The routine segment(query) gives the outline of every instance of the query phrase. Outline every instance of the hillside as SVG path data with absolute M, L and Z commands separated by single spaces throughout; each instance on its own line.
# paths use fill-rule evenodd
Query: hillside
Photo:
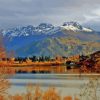
M 2 32 L 5 39 L 5 44 L 8 51 L 10 50 L 14 50 L 17 57 L 18 56 L 30 56 L 35 55 L 39 56 L 43 55 L 54 56 L 60 55 L 61 56 L 69 56 L 77 54 L 87 54 L 95 51 L 100 50 L 100 34 L 92 29 L 86 28 L 75 22 L 67 22 L 60 26 L 56 27 L 50 24 L 43 23 L 36 27 L 31 26 L 31 25 L 24 27 L 19 27 L 6 30 L 5 30 Z

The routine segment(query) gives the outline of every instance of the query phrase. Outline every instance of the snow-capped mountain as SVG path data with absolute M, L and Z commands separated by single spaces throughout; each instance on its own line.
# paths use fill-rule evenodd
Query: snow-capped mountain
M 27 36 L 34 35 L 45 34 L 53 32 L 51 31 L 55 31 L 59 28 L 54 27 L 52 24 L 45 23 L 41 23 L 41 24 L 36 27 L 35 27 L 31 25 L 30 25 L 23 27 L 18 27 L 5 30 L 2 31 L 4 32 L 2 32 L 4 36 L 10 37 L 14 37 Z
M 78 31 L 91 32 L 94 30 L 87 28 L 86 28 L 80 25 L 79 23 L 75 22 L 66 22 L 61 26 L 62 30 L 67 30 L 77 32 Z
M 42 23 L 36 27 L 35 27 L 31 25 L 26 26 L 22 27 L 17 27 L 5 30 L 2 32 L 4 36 L 11 37 L 18 37 L 23 36 L 38 35 L 43 34 L 47 35 L 51 35 L 63 30 L 66 30 L 75 32 L 79 31 L 88 32 L 93 32 L 93 30 L 88 28 L 86 28 L 82 26 L 76 22 L 65 22 L 62 26 L 58 26 L 56 27 L 51 24 L 46 23 Z
M 10 36 L 14 37 L 27 36 L 31 35 L 31 33 L 32 35 L 35 29 L 36 28 L 31 25 L 28 26 L 24 27 L 18 27 L 5 30 L 2 32 L 4 36 L 8 37 L 12 37 Z
M 2 33 L 4 37 L 5 46 L 7 50 L 8 51 L 12 50 L 15 52 L 16 56 L 29 56 L 36 55 L 40 56 L 41 55 L 50 56 L 54 56 L 58 55 L 63 56 L 69 56 L 77 54 L 82 54 L 80 53 L 86 52 L 86 53 L 98 50 L 100 50 L 100 34 L 95 31 L 94 31 L 91 29 L 84 27 L 76 22 L 66 22 L 61 26 L 53 26 L 52 24 L 42 23 L 39 25 L 35 27 L 31 25 L 26 26 L 22 27 L 18 27 L 9 29 L 7 30 L 3 30 Z M 77 33 L 79 34 L 76 34 Z

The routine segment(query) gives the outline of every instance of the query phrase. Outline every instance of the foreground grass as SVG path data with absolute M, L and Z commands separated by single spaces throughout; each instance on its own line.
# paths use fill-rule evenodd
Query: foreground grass
M 0 100 L 73 100 L 71 96 L 67 96 L 63 97 L 61 95 L 56 89 L 57 88 L 51 87 L 47 89 L 48 90 L 42 91 L 42 89 L 38 86 L 37 86 L 34 88 L 31 84 L 27 84 L 29 85 L 25 88 L 27 88 L 27 92 L 22 94 L 16 94 L 12 96 L 13 95 L 6 95 L 8 94 L 4 95 L 0 95 Z M 74 96 L 74 100 L 79 100 L 78 97 Z

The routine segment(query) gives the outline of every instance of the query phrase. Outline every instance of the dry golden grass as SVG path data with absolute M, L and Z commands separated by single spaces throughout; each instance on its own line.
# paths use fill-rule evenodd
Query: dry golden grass
M 71 96 L 67 96 L 63 97 L 60 95 L 56 89 L 56 88 L 51 87 L 44 91 L 41 90 L 39 86 L 37 86 L 34 88 L 30 83 L 27 88 L 28 88 L 27 92 L 24 94 L 16 94 L 12 96 L 13 95 L 7 95 L 9 96 L 5 95 L 0 95 L 0 100 L 72 100 L 72 97 Z M 75 100 L 79 100 L 76 96 L 74 99 Z

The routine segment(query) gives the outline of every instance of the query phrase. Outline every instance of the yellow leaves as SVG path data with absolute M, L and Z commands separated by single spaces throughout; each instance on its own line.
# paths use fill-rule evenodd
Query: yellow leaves
M 55 88 L 52 87 L 50 88 L 46 91 L 44 92 L 43 96 L 43 100 L 61 100 L 61 98 L 59 94 L 57 92 Z
M 23 100 L 23 97 L 17 94 L 18 95 L 16 95 L 12 97 L 13 99 L 11 100 Z
M 0 100 L 72 100 L 72 96 L 68 96 L 62 97 L 59 93 L 57 89 L 53 87 L 49 87 L 47 90 L 43 91 L 42 90 L 39 86 L 40 85 L 36 85 L 34 88 L 32 84 L 28 84 L 27 87 L 27 92 L 25 93 L 20 94 L 16 94 L 12 96 L 13 95 L 7 95 L 9 96 L 0 94 Z M 80 100 L 76 97 L 75 96 L 73 100 Z M 2 83 L 5 83 L 4 79 L 3 81 L 2 79 Z
M 42 92 L 39 86 L 36 86 L 35 91 L 33 98 L 33 100 L 42 100 Z
M 0 100 L 4 100 L 4 96 L 0 95 Z
M 71 96 L 67 96 L 62 100 L 72 100 L 72 97 Z
M 79 59 L 79 55 L 74 55 L 76 56 L 72 56 L 68 57 L 67 61 L 78 61 Z

